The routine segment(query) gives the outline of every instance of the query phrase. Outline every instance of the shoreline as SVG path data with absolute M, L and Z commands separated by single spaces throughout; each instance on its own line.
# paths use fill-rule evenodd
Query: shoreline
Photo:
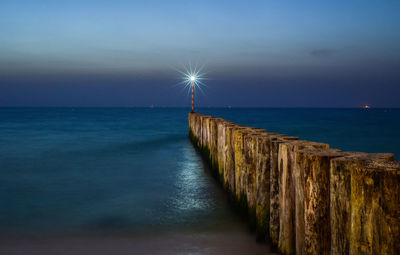
M 52 254 L 72 254 L 76 255 L 85 254 L 117 254 L 121 255 L 128 254 L 231 254 L 276 254 L 271 251 L 270 246 L 264 243 L 258 243 L 254 242 L 254 236 L 240 227 L 235 230 L 194 232 L 190 231 L 176 232 L 161 232 L 154 234 L 149 233 L 136 235 L 127 237 L 103 236 L 54 237 L 42 238 L 38 237 L 34 238 L 0 238 L 0 254 L 16 255 L 19 254 L 41 255 Z

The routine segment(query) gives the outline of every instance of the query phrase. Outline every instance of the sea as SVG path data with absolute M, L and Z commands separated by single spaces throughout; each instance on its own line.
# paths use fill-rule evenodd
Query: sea
M 274 254 L 270 246 L 256 242 L 246 223 L 232 208 L 225 193 L 211 175 L 209 170 L 188 138 L 188 108 L 66 108 L 0 108 L 0 254 L 247 254 Z M 400 109 L 387 109 L 227 108 L 198 108 L 198 112 L 218 117 L 241 124 L 265 129 L 269 131 L 298 137 L 302 139 L 328 143 L 333 147 L 346 151 L 391 152 L 395 154 L 396 159 L 400 159 Z

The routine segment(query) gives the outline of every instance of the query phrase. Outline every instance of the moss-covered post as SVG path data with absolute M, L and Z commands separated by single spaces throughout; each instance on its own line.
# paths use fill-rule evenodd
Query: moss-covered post
M 247 199 L 243 191 L 242 178 L 241 180 L 242 174 L 243 151 L 244 144 L 244 140 L 243 138 L 245 133 L 247 129 L 246 127 L 238 126 L 233 129 L 232 135 L 232 139 L 234 151 L 234 164 L 235 186 L 235 197 L 239 204 L 239 205 L 244 208 L 241 208 L 247 210 L 246 205 L 247 207 Z
M 235 163 L 234 156 L 235 156 L 233 140 L 233 132 L 237 125 L 232 123 L 230 123 L 226 125 L 225 132 L 225 152 L 224 173 L 224 179 L 227 180 L 227 186 L 231 196 L 234 197 L 235 195 Z
M 360 162 L 351 169 L 351 221 L 350 244 L 350 254 L 383 254 L 392 255 L 400 253 L 400 162 L 378 161 L 369 160 Z
M 203 146 L 203 141 L 204 131 L 205 133 L 204 128 L 204 121 L 205 123 L 204 119 L 209 117 L 210 116 L 203 115 L 201 116 L 199 116 L 199 128 L 198 133 L 199 131 L 198 142 L 199 146 L 198 146 L 201 150 Z
M 209 137 L 209 144 L 211 163 L 213 167 L 215 162 L 216 163 L 214 159 L 215 155 L 214 152 L 216 151 L 217 139 L 218 135 L 217 128 L 217 122 L 220 120 L 216 118 L 211 118 L 210 121 L 209 126 L 210 124 Z
M 189 115 L 190 121 L 189 136 L 193 143 L 198 147 L 200 146 L 200 142 L 199 140 L 201 127 L 200 126 L 200 117 L 204 115 L 196 113 L 195 113 L 190 113 Z
M 189 123 L 190 121 L 189 130 L 189 136 L 191 139 L 195 137 L 196 135 L 195 130 L 196 132 L 196 121 L 198 116 L 193 113 L 189 114 Z
M 280 214 L 279 207 L 280 209 L 279 190 L 280 190 L 279 183 L 278 155 L 279 149 L 279 144 L 289 141 L 297 140 L 299 137 L 288 137 L 284 135 L 272 135 L 269 137 L 270 151 L 270 211 L 270 221 L 269 223 L 270 227 L 269 231 L 271 242 L 274 247 L 278 246 L 279 239 L 280 223 Z
M 278 248 L 284 254 L 295 254 L 295 242 L 296 238 L 295 225 L 295 197 L 296 189 L 294 181 L 295 167 L 295 161 L 296 151 L 302 149 L 315 149 L 319 148 L 326 149 L 330 148 L 328 144 L 299 140 L 279 144 L 279 150 L 278 159 L 279 163 L 278 167 L 279 171 L 279 179 L 280 219 L 279 237 Z
M 225 126 L 227 122 L 225 120 L 221 119 L 222 120 L 217 123 L 217 131 L 218 135 L 217 140 L 217 154 L 216 159 L 218 163 L 218 173 L 221 179 L 221 181 L 224 187 L 225 187 L 226 182 L 224 169 L 225 159 L 225 153 L 224 155 L 225 147 Z
M 270 205 L 270 169 L 271 171 L 270 162 L 270 138 L 279 135 L 275 133 L 267 133 L 263 134 L 256 135 L 256 165 L 255 182 L 256 216 L 256 235 L 257 241 L 267 241 L 269 236 Z
M 202 144 L 201 142 L 202 136 L 202 126 L 203 118 L 207 116 L 204 115 L 199 115 L 197 119 L 197 124 L 196 122 L 197 128 L 197 141 L 198 139 L 197 147 L 200 148 L 201 148 Z
M 331 160 L 330 179 L 330 209 L 331 231 L 331 254 L 349 254 L 350 252 L 351 213 L 351 170 L 358 164 L 363 161 L 374 159 L 389 160 L 393 160 L 394 158 L 393 154 L 388 154 L 384 153 L 380 154 L 352 153 L 351 155 L 343 157 L 337 158 Z
M 252 229 L 256 229 L 256 210 L 257 198 L 256 181 L 257 161 L 258 151 L 257 142 L 258 136 L 266 134 L 265 130 L 257 129 L 252 129 L 244 135 L 244 145 L 243 152 L 244 158 L 242 168 L 242 182 L 244 193 L 246 194 L 247 200 L 248 213 L 250 225 Z
M 224 180 L 223 179 L 223 174 L 219 172 L 219 167 L 218 148 L 218 144 L 219 136 L 218 129 L 219 123 L 223 122 L 225 120 L 218 118 L 212 118 L 210 124 L 210 133 L 211 131 L 210 138 L 210 145 L 211 165 L 213 171 L 220 181 Z
M 209 149 L 209 145 L 210 127 L 210 120 L 213 118 L 210 116 L 208 116 L 203 119 L 203 135 L 202 137 L 203 149 L 207 150 L 206 153 L 207 158 L 209 158 L 209 153 L 210 153 Z
M 238 125 L 232 122 L 225 121 L 223 125 L 223 136 L 224 144 L 220 144 L 223 147 L 221 152 L 223 156 L 223 181 L 225 189 L 232 195 L 234 194 L 235 188 L 234 162 L 234 150 L 232 138 L 232 134 L 234 129 L 238 127 Z
M 200 115 L 198 114 L 193 114 L 194 118 L 193 119 L 193 126 L 192 130 L 194 134 L 195 139 L 196 137 L 196 141 L 195 144 L 197 148 L 199 145 L 198 139 L 199 137 L 199 129 Z
M 266 240 L 269 226 L 270 237 L 273 245 L 278 245 L 281 252 L 285 254 L 363 254 L 398 254 L 400 247 L 400 186 L 400 163 L 392 162 L 394 154 L 373 154 L 354 152 L 342 152 L 332 149 L 327 149 L 330 145 L 305 141 L 298 141 L 296 137 L 287 137 L 283 135 L 267 133 L 263 130 L 241 126 L 231 122 L 191 112 L 188 117 L 190 138 L 194 145 L 198 147 L 216 175 L 223 181 L 225 188 L 239 204 L 242 211 L 250 217 L 250 224 L 256 227 L 258 240 Z
M 335 149 L 315 149 L 313 150 L 305 149 L 296 151 L 296 159 L 295 184 L 296 188 L 295 201 L 296 242 L 296 254 L 330 254 L 331 231 L 330 228 L 330 160 L 334 158 L 341 157 L 347 154 Z
M 188 118 L 189 132 L 190 132 L 192 128 L 193 119 L 194 115 L 191 113 L 188 114 Z

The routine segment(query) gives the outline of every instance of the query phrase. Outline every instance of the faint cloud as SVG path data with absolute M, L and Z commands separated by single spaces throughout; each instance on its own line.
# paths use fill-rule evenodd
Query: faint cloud
M 333 50 L 329 49 L 316 49 L 318 50 L 314 50 L 310 52 L 310 55 L 317 57 L 329 57 L 333 56 L 334 52 Z

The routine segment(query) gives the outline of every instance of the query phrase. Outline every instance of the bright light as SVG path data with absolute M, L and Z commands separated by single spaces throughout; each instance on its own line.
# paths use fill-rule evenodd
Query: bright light
M 202 90 L 201 86 L 205 86 L 206 85 L 202 82 L 207 79 L 204 77 L 204 73 L 202 72 L 202 68 L 192 67 L 190 64 L 188 68 L 185 68 L 185 66 L 183 71 L 177 70 L 179 72 L 183 75 L 182 80 L 181 82 L 176 85 L 183 85 L 188 91 L 189 94 L 190 92 L 193 84 L 196 89 L 198 88 L 201 92 Z
M 184 71 L 176 70 L 179 72 L 183 75 L 182 80 L 181 82 L 176 85 L 183 85 L 186 90 L 187 88 L 188 96 L 191 91 L 192 96 L 191 97 L 192 108 L 192 112 L 194 112 L 194 93 L 195 89 L 200 91 L 200 92 L 204 94 L 203 89 L 202 91 L 202 86 L 206 85 L 202 82 L 205 80 L 203 71 L 202 70 L 203 67 L 197 68 L 197 66 L 193 67 L 189 62 L 189 67 L 184 67 Z

